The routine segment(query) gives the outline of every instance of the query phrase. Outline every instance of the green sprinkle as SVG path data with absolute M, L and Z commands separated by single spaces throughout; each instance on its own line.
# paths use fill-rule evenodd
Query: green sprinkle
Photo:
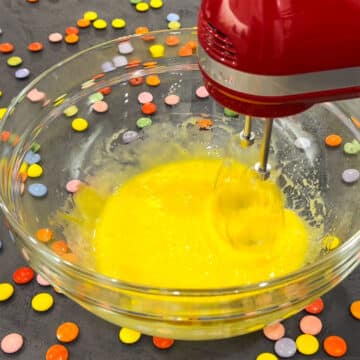
M 71 117 L 77 114 L 78 113 L 78 109 L 76 105 L 72 105 L 70 106 L 63 111 L 64 115 L 68 117 Z
M 102 101 L 104 98 L 103 94 L 99 92 L 98 92 L 91 94 L 89 97 L 89 99 L 90 103 L 94 103 L 98 101 Z
M 239 114 L 236 112 L 230 109 L 225 107 L 224 110 L 224 115 L 228 117 L 237 117 Z
M 346 154 L 353 155 L 358 154 L 356 153 L 360 152 L 360 144 L 355 138 L 353 141 L 349 143 L 345 143 L 344 146 L 344 151 Z
M 152 123 L 152 122 L 151 118 L 146 117 L 142 117 L 140 118 L 136 121 L 136 125 L 140 128 L 143 128 L 151 125 Z
M 136 5 L 134 4 L 139 4 L 137 3 L 144 1 L 142 0 L 130 0 L 130 3 Z
M 35 142 L 31 144 L 31 150 L 36 153 L 37 152 L 39 151 L 41 146 L 37 143 Z

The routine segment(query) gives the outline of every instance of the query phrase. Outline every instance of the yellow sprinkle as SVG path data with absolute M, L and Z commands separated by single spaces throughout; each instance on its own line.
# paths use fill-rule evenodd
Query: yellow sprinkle
M 278 360 L 278 357 L 275 355 L 271 353 L 270 353 L 266 352 L 268 353 L 263 353 L 259 354 L 256 358 L 256 360 Z
M 121 29 L 125 27 L 126 25 L 126 21 L 124 19 L 120 18 L 116 18 L 112 20 L 112 27 L 116 29 Z
M 119 338 L 122 343 L 129 344 L 133 344 L 139 341 L 141 337 L 141 333 L 135 330 L 133 330 L 126 328 L 122 328 L 119 333 Z
M 72 105 L 70 106 L 63 111 L 64 115 L 68 117 L 71 117 L 77 114 L 78 113 L 78 109 L 76 105 Z
M 39 293 L 33 297 L 31 302 L 32 308 L 36 311 L 40 312 L 44 312 L 48 310 L 53 306 L 54 302 L 54 300 L 51 294 L 45 293 Z
M 155 9 L 161 8 L 163 5 L 163 1 L 161 0 L 151 0 L 150 3 L 150 7 L 154 8 Z
M 4 116 L 7 110 L 7 108 L 0 108 L 0 119 L 1 121 Z
M 87 120 L 86 120 L 82 118 L 77 118 L 72 121 L 72 126 L 73 130 L 80 132 L 84 131 L 88 128 L 88 124 Z
M 319 347 L 319 342 L 315 336 L 308 334 L 303 334 L 299 336 L 298 336 L 296 340 L 296 345 L 298 350 L 301 354 L 308 355 L 312 355 L 316 353 L 318 351 Z
M 23 61 L 21 57 L 17 56 L 12 56 L 7 59 L 7 65 L 13 67 L 19 66 Z
M 170 21 L 168 24 L 168 28 L 172 30 L 177 30 L 181 28 L 181 23 L 177 21 Z
M 57 98 L 53 101 L 54 106 L 58 106 L 63 103 L 67 95 L 66 93 L 64 94 L 63 94 Z
M 3 93 L 0 89 L 0 98 L 3 94 Z
M 93 21 L 97 19 L 98 17 L 98 16 L 97 12 L 93 11 L 87 11 L 83 14 L 83 18 L 89 20 L 89 21 Z
M 102 30 L 106 28 L 107 26 L 107 22 L 103 19 L 98 19 L 93 22 L 93 27 L 98 30 Z
M 28 164 L 25 162 L 23 162 L 20 167 L 19 172 L 20 173 L 27 173 L 28 168 Z
M 337 236 L 333 235 L 328 235 L 324 237 L 323 242 L 324 247 L 328 250 L 333 250 L 337 248 L 340 244 L 341 242 L 339 238 Z
M 145 12 L 149 10 L 149 4 L 144 2 L 138 2 L 140 3 L 136 4 L 136 10 L 140 12 Z
M 35 178 L 40 177 L 43 173 L 43 169 L 40 165 L 36 164 L 31 164 L 28 169 L 27 171 L 27 175 L 31 178 Z
M 155 58 L 163 57 L 165 52 L 165 47 L 163 45 L 159 44 L 154 44 L 149 47 L 149 50 L 152 57 Z
M 0 302 L 8 300 L 13 294 L 14 292 L 14 287 L 9 283 L 0 283 Z

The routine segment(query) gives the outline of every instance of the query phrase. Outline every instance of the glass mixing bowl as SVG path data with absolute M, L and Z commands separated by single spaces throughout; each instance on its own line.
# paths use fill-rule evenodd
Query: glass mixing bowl
M 64 256 L 53 250 L 52 242 L 60 239 L 76 245 L 76 239 L 69 238 L 64 221 L 57 221 L 59 209 L 70 210 L 72 194 L 65 189 L 70 178 L 87 181 L 104 167 L 133 172 L 146 148 L 147 140 L 156 137 L 155 162 L 162 163 L 169 160 L 172 147 L 179 146 L 190 155 L 194 148 L 202 149 L 204 155 L 219 157 L 230 155 L 252 166 L 256 162 L 261 142 L 263 123 L 261 119 L 254 119 L 255 144 L 247 149 L 239 147 L 239 134 L 244 124 L 244 117 L 228 113 L 211 99 L 195 96 L 196 89 L 203 84 L 196 57 L 196 28 L 177 31 L 162 31 L 116 39 L 90 48 L 54 66 L 29 84 L 11 103 L 1 125 L 0 161 L 1 171 L 1 207 L 8 221 L 11 236 L 27 261 L 55 287 L 89 311 L 113 323 L 138 330 L 142 333 L 177 339 L 213 339 L 229 337 L 254 331 L 273 321 L 285 318 L 301 310 L 310 302 L 335 286 L 353 270 L 359 262 L 360 234 L 360 198 L 359 183 L 347 184 L 342 180 L 342 170 L 358 167 L 359 162 L 356 154 L 345 154 L 342 148 L 326 148 L 324 138 L 331 133 L 340 134 L 345 144 L 359 138 L 359 133 L 350 120 L 350 116 L 359 114 L 359 101 L 317 105 L 304 113 L 274 122 L 270 159 L 273 169 L 271 178 L 278 183 L 286 196 L 287 206 L 296 210 L 320 235 L 314 240 L 320 249 L 300 270 L 284 277 L 239 287 L 211 289 L 154 288 L 110 278 L 100 274 L 75 259 L 77 254 Z M 141 129 L 135 123 L 142 116 L 137 99 L 139 92 L 151 90 L 158 108 L 152 118 L 152 125 Z M 40 155 L 44 173 L 39 179 L 26 177 L 27 162 L 38 161 L 36 153 Z M 70 126 L 74 117 L 86 118 L 90 127 L 84 132 L 74 132 Z M 101 98 L 99 91 L 104 93 L 110 109 L 105 113 L 96 113 L 91 106 Z M 47 185 L 47 196 L 36 198 L 29 193 L 30 186 L 36 183 Z M 51 228 L 55 238 L 46 243 L 37 240 L 36 233 L 39 228 Z M 200 132 L 195 123 L 203 118 L 213 120 L 212 129 Z M 161 86 L 151 87 L 140 81 L 150 75 L 159 75 Z M 126 130 L 138 131 L 139 139 L 126 145 L 123 135 Z M 180 95 L 180 103 L 173 106 L 165 105 L 164 98 L 170 94 Z M 334 236 L 341 240 L 340 246 L 336 248 Z M 75 104 L 78 115 L 70 115 Z

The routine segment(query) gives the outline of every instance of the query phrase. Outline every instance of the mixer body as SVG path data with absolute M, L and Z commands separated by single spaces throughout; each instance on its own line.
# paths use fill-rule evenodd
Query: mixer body
M 248 115 L 263 117 L 281 117 L 303 111 L 316 103 L 356 97 L 360 96 L 360 44 L 358 38 L 360 31 L 360 0 L 203 0 L 199 14 L 198 25 L 199 49 L 199 65 L 204 77 L 205 84 L 213 97 L 224 106 Z

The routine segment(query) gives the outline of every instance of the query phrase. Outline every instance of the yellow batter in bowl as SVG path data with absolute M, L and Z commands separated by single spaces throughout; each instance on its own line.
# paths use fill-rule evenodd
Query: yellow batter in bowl
M 206 158 L 197 158 L 171 162 L 157 166 L 133 176 L 108 197 L 95 200 L 93 188 L 85 186 L 74 196 L 75 206 L 86 214 L 88 226 L 94 226 L 91 244 L 95 270 L 110 277 L 137 284 L 158 287 L 183 288 L 219 288 L 244 285 L 267 280 L 288 274 L 298 269 L 304 264 L 309 248 L 309 228 L 295 212 L 284 208 L 284 199 L 277 185 L 270 181 L 262 181 L 247 167 L 239 163 L 232 164 L 230 173 L 224 172 L 222 160 Z M 94 210 L 94 200 L 102 202 L 101 211 Z

